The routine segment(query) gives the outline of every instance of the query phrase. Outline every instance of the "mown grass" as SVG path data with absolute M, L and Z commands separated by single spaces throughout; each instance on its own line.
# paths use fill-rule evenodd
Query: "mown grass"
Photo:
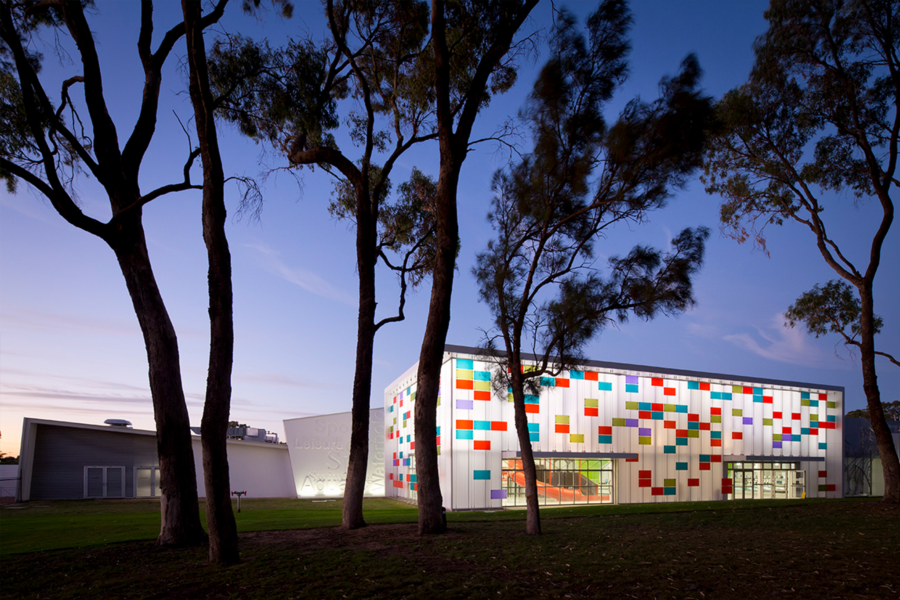
M 900 545 L 900 509 L 874 501 L 841 501 L 759 502 L 612 506 L 543 510 L 543 536 L 524 536 L 523 511 L 450 513 L 448 534 L 424 538 L 416 535 L 415 507 L 376 499 L 366 503 L 366 519 L 394 521 L 350 532 L 312 523 L 338 524 L 340 504 L 303 501 L 262 501 L 246 503 L 239 517 L 242 562 L 228 569 L 207 565 L 205 548 L 162 550 L 145 541 L 6 555 L 0 573 L 0 588 L 4 597 L 200 598 L 395 598 L 694 597 L 892 598 L 900 596 L 897 550 Z M 9 523 L 29 524 L 40 518 L 94 519 L 103 515 L 76 505 L 49 505 L 44 514 L 0 510 L 4 547 Z M 295 522 L 310 528 L 261 531 L 274 522 L 280 527 Z M 123 513 L 121 509 L 108 518 L 147 518 L 147 512 Z M 39 536 L 68 536 L 68 532 L 47 528 Z
M 120 542 L 152 540 L 158 536 L 160 524 L 158 499 L 35 502 L 17 507 L 0 509 L 0 556 L 57 549 L 88 547 Z M 239 532 L 276 531 L 338 526 L 341 522 L 341 500 L 278 499 L 243 499 L 242 512 L 235 515 Z M 607 505 L 547 508 L 543 513 L 547 518 L 587 517 L 604 515 L 657 514 L 722 510 L 722 502 L 702 502 L 698 503 L 672 503 L 649 505 Z M 412 523 L 417 521 L 417 509 L 412 505 L 381 498 L 366 498 L 364 504 L 365 519 L 372 524 Z M 448 513 L 448 522 L 519 521 L 525 518 L 524 510 L 470 511 Z M 815 503 L 822 500 L 801 501 L 738 501 L 727 504 L 730 510 Z M 201 520 L 205 525 L 205 511 L 201 510 Z

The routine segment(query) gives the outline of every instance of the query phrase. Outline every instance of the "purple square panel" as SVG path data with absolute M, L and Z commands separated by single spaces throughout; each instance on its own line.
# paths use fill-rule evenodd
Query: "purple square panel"
M 639 428 L 639 436 L 650 436 L 651 434 L 651 428 Z
M 752 425 L 753 421 L 754 420 L 750 417 L 743 417 L 743 424 L 746 425 Z
M 638 419 L 626 419 L 626 426 L 629 427 L 638 427 Z
M 507 499 L 507 491 L 504 489 L 499 489 L 495 490 L 491 490 L 491 500 L 502 499 Z
M 456 409 L 467 410 L 473 410 L 474 406 L 474 400 L 469 400 L 457 399 L 456 404 Z
M 626 384 L 638 384 L 638 376 L 626 376 Z
M 776 448 L 781 449 L 782 447 L 782 442 L 778 441 L 774 441 L 773 444 L 773 449 Z

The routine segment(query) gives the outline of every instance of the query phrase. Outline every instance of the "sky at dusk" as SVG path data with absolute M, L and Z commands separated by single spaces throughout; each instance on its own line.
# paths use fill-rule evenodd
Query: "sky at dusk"
M 21 182 L 17 193 L 0 192 L 0 451 L 17 456 L 24 416 L 97 424 L 108 418 L 125 418 L 141 429 L 154 429 L 145 350 L 136 318 L 113 253 L 102 241 L 65 223 L 45 200 Z M 264 205 L 258 219 L 237 217 L 238 189 L 230 186 L 228 235 L 233 259 L 235 342 L 232 419 L 283 434 L 282 419 L 349 411 L 354 370 L 357 289 L 354 234 L 348 223 L 334 220 L 328 212 L 332 178 L 319 170 L 291 174 L 277 169 L 264 182 Z M 721 235 L 718 224 L 719 199 L 706 194 L 696 179 L 644 224 L 620 228 L 597 244 L 598 265 L 640 243 L 664 248 L 683 227 L 704 225 L 712 229 L 705 265 L 695 284 L 696 307 L 681 316 L 645 322 L 635 320 L 603 332 L 584 352 L 589 359 L 844 386 L 847 411 L 865 406 L 859 361 L 832 337 L 817 338 L 784 326 L 783 311 L 806 289 L 837 277 L 817 253 L 811 232 L 789 224 L 769 231 L 769 255 Z M 656 99 L 660 77 L 673 74 L 686 54 L 695 52 L 704 70 L 704 90 L 716 97 L 745 81 L 752 63 L 752 43 L 765 29 L 765 2 L 635 1 L 629 79 L 606 111 L 610 122 L 630 98 Z M 199 191 L 159 198 L 144 209 L 144 223 L 155 274 L 179 337 L 182 374 L 192 425 L 200 423 L 208 357 L 206 254 L 201 232 Z M 492 234 L 486 219 L 491 197 L 490 179 L 509 159 L 494 143 L 475 147 L 464 164 L 459 192 L 461 246 L 447 343 L 476 346 L 491 317 L 479 298 L 470 268 Z M 124 145 L 139 109 L 142 80 L 136 48 L 139 3 L 99 1 L 89 20 L 96 35 L 109 107 Z M 180 180 L 189 145 L 176 116 L 193 128 L 184 72 L 182 39 L 165 71 L 157 132 L 141 171 L 142 191 Z M 431 286 L 427 281 L 407 300 L 406 321 L 381 328 L 376 341 L 371 406 L 382 406 L 384 389 L 418 359 Z M 272 14 L 248 18 L 233 1 L 216 31 L 238 32 L 279 45 L 290 36 L 323 36 L 324 23 L 319 2 L 298 0 L 293 19 L 284 21 Z M 863 265 L 880 212 L 872 200 L 837 194 L 828 198 L 825 220 L 846 254 Z M 896 261 L 900 253 L 900 236 L 896 224 L 886 243 L 875 291 L 876 312 L 886 323 L 876 342 L 885 352 L 900 352 L 900 280 Z M 286 160 L 219 124 L 226 174 L 253 176 L 284 165 Z M 473 139 L 489 136 L 521 106 L 546 55 L 523 61 L 515 88 L 492 101 L 477 120 Z M 76 53 L 58 55 L 47 45 L 41 80 L 55 99 L 62 80 L 80 72 Z M 394 172 L 395 188 L 415 167 L 437 177 L 438 148 L 431 144 L 404 155 Z M 94 179 L 80 178 L 76 185 L 84 212 L 106 221 L 110 204 Z M 899 400 L 900 369 L 879 358 L 879 380 L 883 401 Z M 379 272 L 379 318 L 396 312 L 397 284 L 389 272 Z M 155 47 L 163 32 L 180 20 L 180 2 L 157 1 Z M 545 29 L 552 19 L 550 4 L 541 3 L 524 31 Z M 345 131 L 335 132 L 342 149 L 356 157 Z M 595 4 L 579 1 L 569 6 L 583 17 Z M 72 48 L 71 39 L 60 37 L 63 48 Z

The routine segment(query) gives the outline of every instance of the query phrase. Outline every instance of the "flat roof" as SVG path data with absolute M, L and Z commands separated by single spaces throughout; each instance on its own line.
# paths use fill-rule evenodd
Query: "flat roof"
M 121 433 L 156 437 L 156 432 L 151 430 L 136 429 L 129 427 L 77 423 L 25 417 L 23 420 L 23 429 L 28 423 L 33 424 L 54 426 L 117 433 Z M 287 445 L 264 442 L 230 439 L 226 439 L 227 443 L 238 443 L 244 445 L 250 445 L 262 447 L 270 447 L 287 449 Z M 199 439 L 199 436 L 191 432 L 192 439 Z
M 845 395 L 845 388 L 841 386 L 788 381 L 742 375 L 723 374 L 710 372 L 668 368 L 612 362 L 589 360 L 579 361 L 579 365 L 615 370 L 628 371 L 639 371 L 662 374 L 669 374 L 689 378 L 715 379 L 756 383 L 767 385 L 837 391 Z M 483 349 L 471 347 L 454 345 L 444 345 L 445 352 L 489 357 Z M 540 359 L 536 355 L 523 353 L 521 359 L 535 362 Z

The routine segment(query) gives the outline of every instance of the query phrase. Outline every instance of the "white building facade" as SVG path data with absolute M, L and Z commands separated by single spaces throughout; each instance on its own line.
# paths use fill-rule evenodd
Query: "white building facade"
M 540 394 L 526 396 L 529 435 L 536 461 L 540 504 L 636 503 L 767 498 L 842 497 L 843 444 L 840 432 L 845 398 L 841 387 L 592 361 L 587 361 L 581 368 L 542 378 Z M 452 510 L 524 506 L 524 483 L 511 394 L 493 389 L 495 363 L 470 347 L 446 346 L 437 413 L 437 441 L 441 488 L 445 508 Z M 416 499 L 414 411 L 417 364 L 384 390 L 385 489 L 387 497 Z
M 352 413 L 346 412 L 334 414 L 283 420 L 297 498 L 316 497 L 343 497 L 349 462 L 350 443 L 352 424 Z M 384 443 L 382 435 L 384 408 L 370 409 L 369 445 L 366 482 L 364 490 L 364 496 L 384 496 Z

